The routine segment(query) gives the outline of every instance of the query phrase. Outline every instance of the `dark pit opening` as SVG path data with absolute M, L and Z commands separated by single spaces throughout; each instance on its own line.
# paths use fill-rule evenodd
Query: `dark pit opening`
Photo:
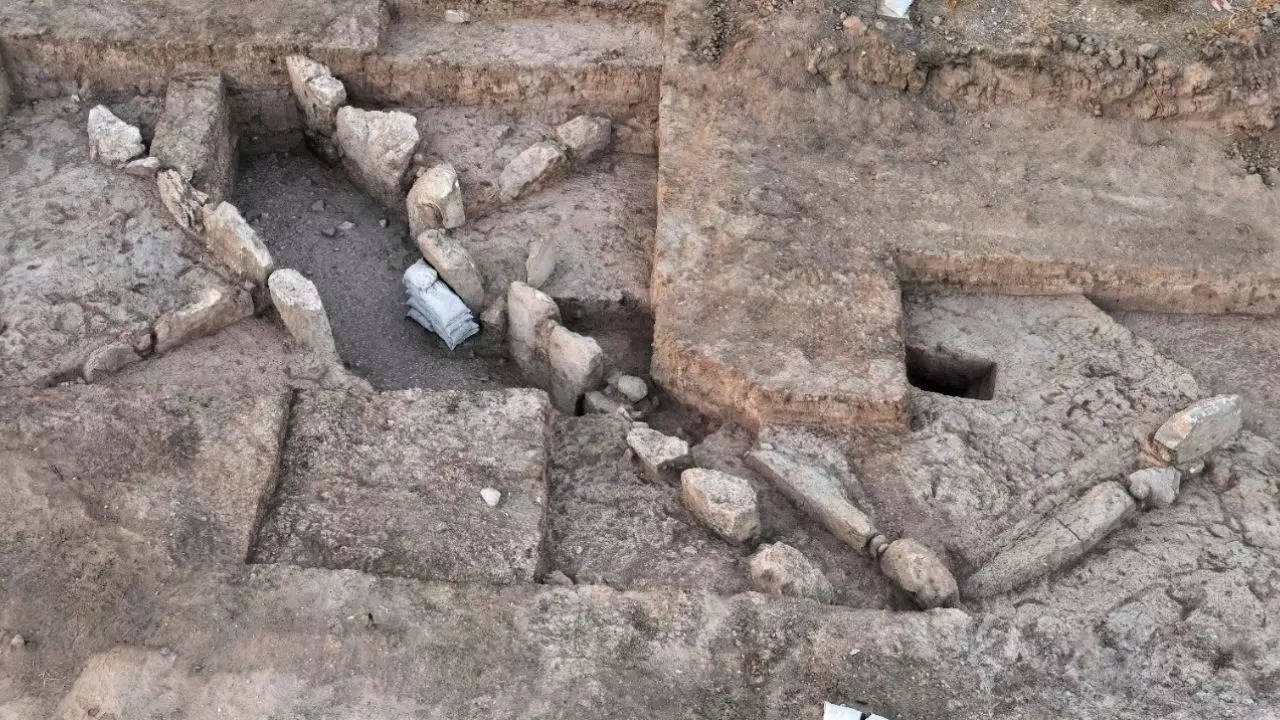
M 989 400 L 994 396 L 997 367 L 995 362 L 982 359 L 962 356 L 941 349 L 907 346 L 906 351 L 906 370 L 908 382 L 913 386 L 924 391 L 968 399 Z

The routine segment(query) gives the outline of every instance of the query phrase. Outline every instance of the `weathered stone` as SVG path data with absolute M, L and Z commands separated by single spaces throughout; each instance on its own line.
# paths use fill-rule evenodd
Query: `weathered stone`
M 336 140 L 343 156 L 343 162 L 353 182 L 388 207 L 396 209 L 402 207 L 405 197 L 403 182 L 419 140 L 419 134 L 414 116 L 398 111 L 371 111 L 345 106 L 338 111 L 336 118 Z
M 204 288 L 199 292 L 196 300 L 187 306 L 165 313 L 155 321 L 155 348 L 157 352 L 162 352 L 218 331 L 253 314 L 253 302 L 248 293 L 238 289 L 226 291 L 215 288 Z
M 1130 474 L 1126 477 L 1126 483 L 1129 493 L 1145 508 L 1165 508 L 1171 506 L 1176 499 L 1180 489 L 1182 474 L 1177 468 L 1166 466 L 1141 469 Z
M 288 441 L 282 457 L 280 486 L 273 510 L 264 520 L 255 562 L 287 562 L 308 567 L 351 568 L 370 573 L 457 582 L 533 582 L 538 566 L 547 497 L 546 478 L 549 408 L 544 392 L 525 390 L 470 392 L 409 390 L 368 395 L 339 392 L 302 392 L 294 405 Z
M 956 600 L 958 593 L 957 584 L 951 572 L 932 550 L 913 539 L 899 539 L 889 544 L 880 555 L 879 560 L 881 571 L 911 597 L 922 609 L 931 609 L 951 604 Z
M 325 355 L 334 356 L 336 352 L 330 324 L 317 288 L 311 281 L 294 269 L 280 269 L 272 273 L 268 280 L 270 297 L 287 331 L 299 344 Z
M 13 93 L 3 59 L 4 58 L 0 58 L 0 119 L 3 119 L 8 113 L 12 101 Z
M 264 243 L 234 205 L 224 201 L 215 205 L 205 205 L 203 213 L 206 245 L 220 262 L 232 270 L 237 276 L 249 279 L 258 284 L 265 283 L 274 266 L 272 256 Z
M 557 260 L 556 246 L 552 238 L 546 235 L 540 235 L 530 242 L 525 263 L 526 277 L 528 284 L 534 287 L 541 287 L 545 285 L 554 272 Z
M 175 170 L 170 169 L 159 172 L 156 177 L 160 196 L 162 203 L 182 228 L 196 235 L 203 235 L 204 206 L 208 200 L 208 195 L 194 188 Z
M 336 127 L 336 115 L 339 109 L 347 103 L 346 89 L 341 81 L 334 77 L 327 66 L 301 55 L 292 55 L 284 58 L 293 92 L 303 115 L 305 125 L 311 131 L 327 137 L 334 134 Z
M 627 417 L 627 409 L 622 403 L 597 390 L 593 390 L 585 393 L 583 397 L 583 409 L 585 413 L 594 414 L 620 414 Z
M 182 177 L 217 202 L 229 194 L 234 178 L 235 143 L 231 133 L 224 80 L 220 74 L 189 74 L 172 77 L 167 86 L 164 111 L 157 125 L 150 152 L 164 167 L 177 170 Z
M 690 461 L 689 446 L 685 440 L 667 435 L 643 425 L 636 425 L 627 433 L 627 444 L 635 454 L 646 474 L 653 481 L 668 481 L 669 474 L 687 467 Z
M 541 141 L 529 147 L 508 163 L 499 177 L 500 199 L 507 202 L 536 191 L 558 180 L 568 172 L 568 159 L 563 149 L 553 141 Z
M 1037 529 L 1003 550 L 967 579 L 963 590 L 967 597 L 980 598 L 1008 591 L 1058 569 L 1079 558 L 1100 541 L 1135 510 L 1135 501 L 1120 484 L 1108 481 L 1093 487 L 1080 498 L 1044 521 Z
M 417 236 L 417 244 L 425 260 L 438 272 L 441 279 L 453 290 L 472 312 L 479 313 L 484 309 L 484 283 L 479 270 L 469 252 L 443 230 L 427 230 Z
M 1221 395 L 1199 401 L 1170 417 L 1153 435 L 1153 444 L 1166 462 L 1179 465 L 1197 460 L 1235 436 L 1242 427 L 1242 403 L 1239 395 Z
M 551 397 L 558 410 L 570 414 L 576 414 L 579 400 L 586 391 L 595 389 L 602 381 L 604 362 L 603 351 L 595 339 L 571 331 L 561 325 L 555 324 L 548 336 L 547 343 L 547 356 L 551 371 Z
M 123 169 L 125 173 L 138 177 L 150 178 L 155 177 L 160 168 L 160 161 L 152 155 L 147 157 L 135 159 L 125 164 Z
M 877 532 L 870 518 L 848 500 L 843 484 L 829 469 L 812 459 L 787 450 L 760 448 L 748 454 L 746 460 L 748 465 L 766 477 L 793 503 L 824 526 L 835 536 L 856 550 L 862 551 Z
M 145 150 L 140 129 L 117 118 L 106 106 L 98 105 L 91 109 L 88 118 L 88 130 L 91 157 L 111 167 L 121 167 L 126 163 L 142 154 Z
M 824 574 L 807 559 L 800 551 L 784 542 L 761 545 L 757 553 L 750 558 L 748 568 L 751 586 L 756 591 L 773 595 L 807 598 L 823 603 L 831 603 L 834 597 L 834 589 Z
M 506 333 L 507 324 L 506 295 L 499 295 L 489 302 L 479 316 L 480 323 L 483 331 L 490 337 L 500 337 Z
M 127 365 L 137 362 L 142 359 L 131 343 L 118 341 L 106 345 L 90 353 L 86 359 L 82 368 L 82 376 L 86 382 L 93 383 L 116 372 Z
M 415 181 L 406 199 L 407 212 L 411 233 L 416 237 L 424 231 L 437 228 L 453 229 L 465 223 L 465 212 L 461 189 L 455 168 L 450 163 L 442 163 L 427 170 Z
M 470 13 L 464 10 L 450 9 L 446 9 L 443 16 L 446 23 L 455 24 L 462 24 L 470 22 L 472 20 Z
M 570 158 L 577 163 L 589 162 L 605 151 L 611 142 L 612 126 L 610 118 L 579 115 L 557 127 L 555 132 L 557 140 L 566 150 Z
M 732 543 L 743 543 L 756 535 L 760 528 L 760 516 L 755 492 L 746 480 L 720 471 L 697 468 L 683 470 L 681 477 L 681 498 L 684 505 L 696 517 L 718 535 Z
M 648 389 L 647 385 L 643 379 L 632 375 L 620 374 L 610 378 L 610 384 L 629 401 L 633 403 L 643 400 L 648 395 Z
M 550 369 L 544 357 L 540 357 L 539 348 L 545 346 L 545 339 L 560 319 L 558 307 L 549 296 L 521 282 L 513 282 L 509 287 L 507 297 L 507 332 L 510 355 L 527 379 L 538 385 L 546 385 L 550 379 Z

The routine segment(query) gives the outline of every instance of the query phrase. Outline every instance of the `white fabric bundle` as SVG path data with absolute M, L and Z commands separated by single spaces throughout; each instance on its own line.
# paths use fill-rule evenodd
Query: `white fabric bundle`
M 403 280 L 408 298 L 408 316 L 428 330 L 440 336 L 451 350 L 478 332 L 479 328 L 471 312 L 452 290 L 443 282 L 439 280 L 438 273 L 423 260 L 419 260 L 405 271 Z

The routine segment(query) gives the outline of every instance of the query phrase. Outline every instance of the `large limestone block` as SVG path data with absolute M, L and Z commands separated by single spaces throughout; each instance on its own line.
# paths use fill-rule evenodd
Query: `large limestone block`
M 551 372 L 551 397 L 558 410 L 573 415 L 583 394 L 600 386 L 603 378 L 604 356 L 602 349 L 595 339 L 571 331 L 556 323 L 547 337 L 547 354 Z
M 1136 508 L 1135 501 L 1120 484 L 1108 481 L 1093 487 L 1077 500 L 1047 519 L 1029 535 L 1019 539 L 999 553 L 967 579 L 964 586 L 965 595 L 974 598 L 989 596 L 1014 589 L 1080 558 L 1130 515 Z
M 509 286 L 507 297 L 507 335 L 510 355 L 527 379 L 538 385 L 546 385 L 550 378 L 550 369 L 544 358 L 540 357 L 539 348 L 545 346 L 546 338 L 561 318 L 555 302 L 546 294 L 521 282 L 516 281 Z
M 428 230 L 417 235 L 417 244 L 424 258 L 473 313 L 481 313 L 484 308 L 484 282 L 479 269 L 468 250 L 443 230 Z
M 186 74 L 171 78 L 167 87 L 164 111 L 157 125 L 150 153 L 159 160 L 162 167 L 176 169 L 185 180 L 217 202 L 229 194 L 234 178 L 235 144 L 231 131 L 224 78 L 219 74 Z
M 848 500 L 842 482 L 819 462 L 790 451 L 760 448 L 747 454 L 747 464 L 770 480 L 791 502 L 819 522 L 838 538 L 856 550 L 863 550 L 876 531 L 869 517 Z
M 212 334 L 253 314 L 253 303 L 249 294 L 239 289 L 225 290 L 209 287 L 201 290 L 195 301 L 188 305 L 163 315 L 155 322 L 155 348 L 157 352 L 163 352 L 201 337 Z
M 304 123 L 309 131 L 328 137 L 332 136 L 336 129 L 336 117 L 338 110 L 346 104 L 347 98 L 345 87 L 341 81 L 334 77 L 327 66 L 301 55 L 292 55 L 285 58 L 286 66 L 293 92 L 303 115 Z
M 681 438 L 670 436 L 644 425 L 638 424 L 627 433 L 627 442 L 649 478 L 656 482 L 665 481 L 671 472 L 684 469 L 690 462 L 690 448 L 688 443 Z
M 256 561 L 290 563 L 309 567 L 348 568 L 370 573 L 446 581 L 499 583 L 532 582 L 538 567 L 547 498 L 546 481 L 550 409 L 544 392 L 529 390 L 470 392 L 409 390 L 368 395 L 340 392 L 301 393 L 296 401 L 281 467 L 280 489 L 272 512 L 264 521 Z M 492 508 L 481 494 L 487 488 L 500 492 L 500 502 Z
M 215 205 L 205 205 L 203 213 L 206 244 L 217 259 L 238 275 L 259 284 L 265 283 L 273 268 L 273 260 L 268 248 L 234 205 L 224 201 Z
M 757 553 L 750 558 L 748 568 L 752 589 L 766 594 L 814 599 L 822 603 L 830 603 L 834 598 L 834 589 L 824 574 L 805 557 L 803 553 L 788 544 L 780 542 L 762 545 Z
M 953 603 L 958 595 L 958 587 L 953 575 L 943 562 L 927 547 L 913 539 L 900 539 L 888 545 L 879 558 L 880 566 L 883 573 L 910 596 L 922 609 L 932 609 Z
M 745 479 L 719 471 L 692 467 L 681 474 L 681 498 L 684 505 L 693 515 L 719 536 L 731 543 L 744 543 L 760 531 L 760 515 L 755 491 Z
M 562 178 L 568 172 L 568 158 L 564 150 L 553 141 L 542 141 L 529 147 L 513 159 L 503 170 L 499 178 L 499 195 L 501 200 L 507 202 L 536 191 Z
M 426 230 L 437 228 L 453 229 L 465 223 L 465 214 L 461 189 L 456 170 L 450 163 L 443 163 L 429 169 L 416 180 L 407 197 L 406 206 L 411 233 L 416 237 Z
M 144 152 L 145 148 L 140 129 L 121 120 L 105 106 L 99 105 L 90 110 L 87 129 L 90 142 L 90 157 L 110 167 L 121 167 Z
M 612 134 L 612 126 L 610 118 L 580 115 L 556 127 L 556 138 L 566 150 L 573 161 L 577 163 L 586 163 L 596 158 L 608 148 Z
M 312 282 L 294 269 L 281 269 L 272 273 L 267 281 L 271 300 L 287 331 L 300 345 L 326 355 L 337 355 L 329 321 L 317 288 Z
M 419 140 L 419 134 L 414 116 L 398 111 L 371 111 L 344 105 L 336 114 L 336 140 L 343 157 L 343 162 L 353 182 L 388 207 L 399 211 L 405 200 L 403 182 Z
M 1195 461 L 1234 437 L 1242 427 L 1242 402 L 1239 395 L 1220 395 L 1197 402 L 1172 416 L 1154 433 L 1153 440 L 1157 450 L 1167 462 L 1179 465 Z

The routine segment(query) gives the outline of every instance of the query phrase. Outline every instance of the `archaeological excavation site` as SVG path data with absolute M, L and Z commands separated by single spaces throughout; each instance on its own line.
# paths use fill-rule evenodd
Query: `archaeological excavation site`
M 1253 0 L 0 0 L 0 720 L 908 720 L 1109 718 L 1280 720 L 1280 1 Z

